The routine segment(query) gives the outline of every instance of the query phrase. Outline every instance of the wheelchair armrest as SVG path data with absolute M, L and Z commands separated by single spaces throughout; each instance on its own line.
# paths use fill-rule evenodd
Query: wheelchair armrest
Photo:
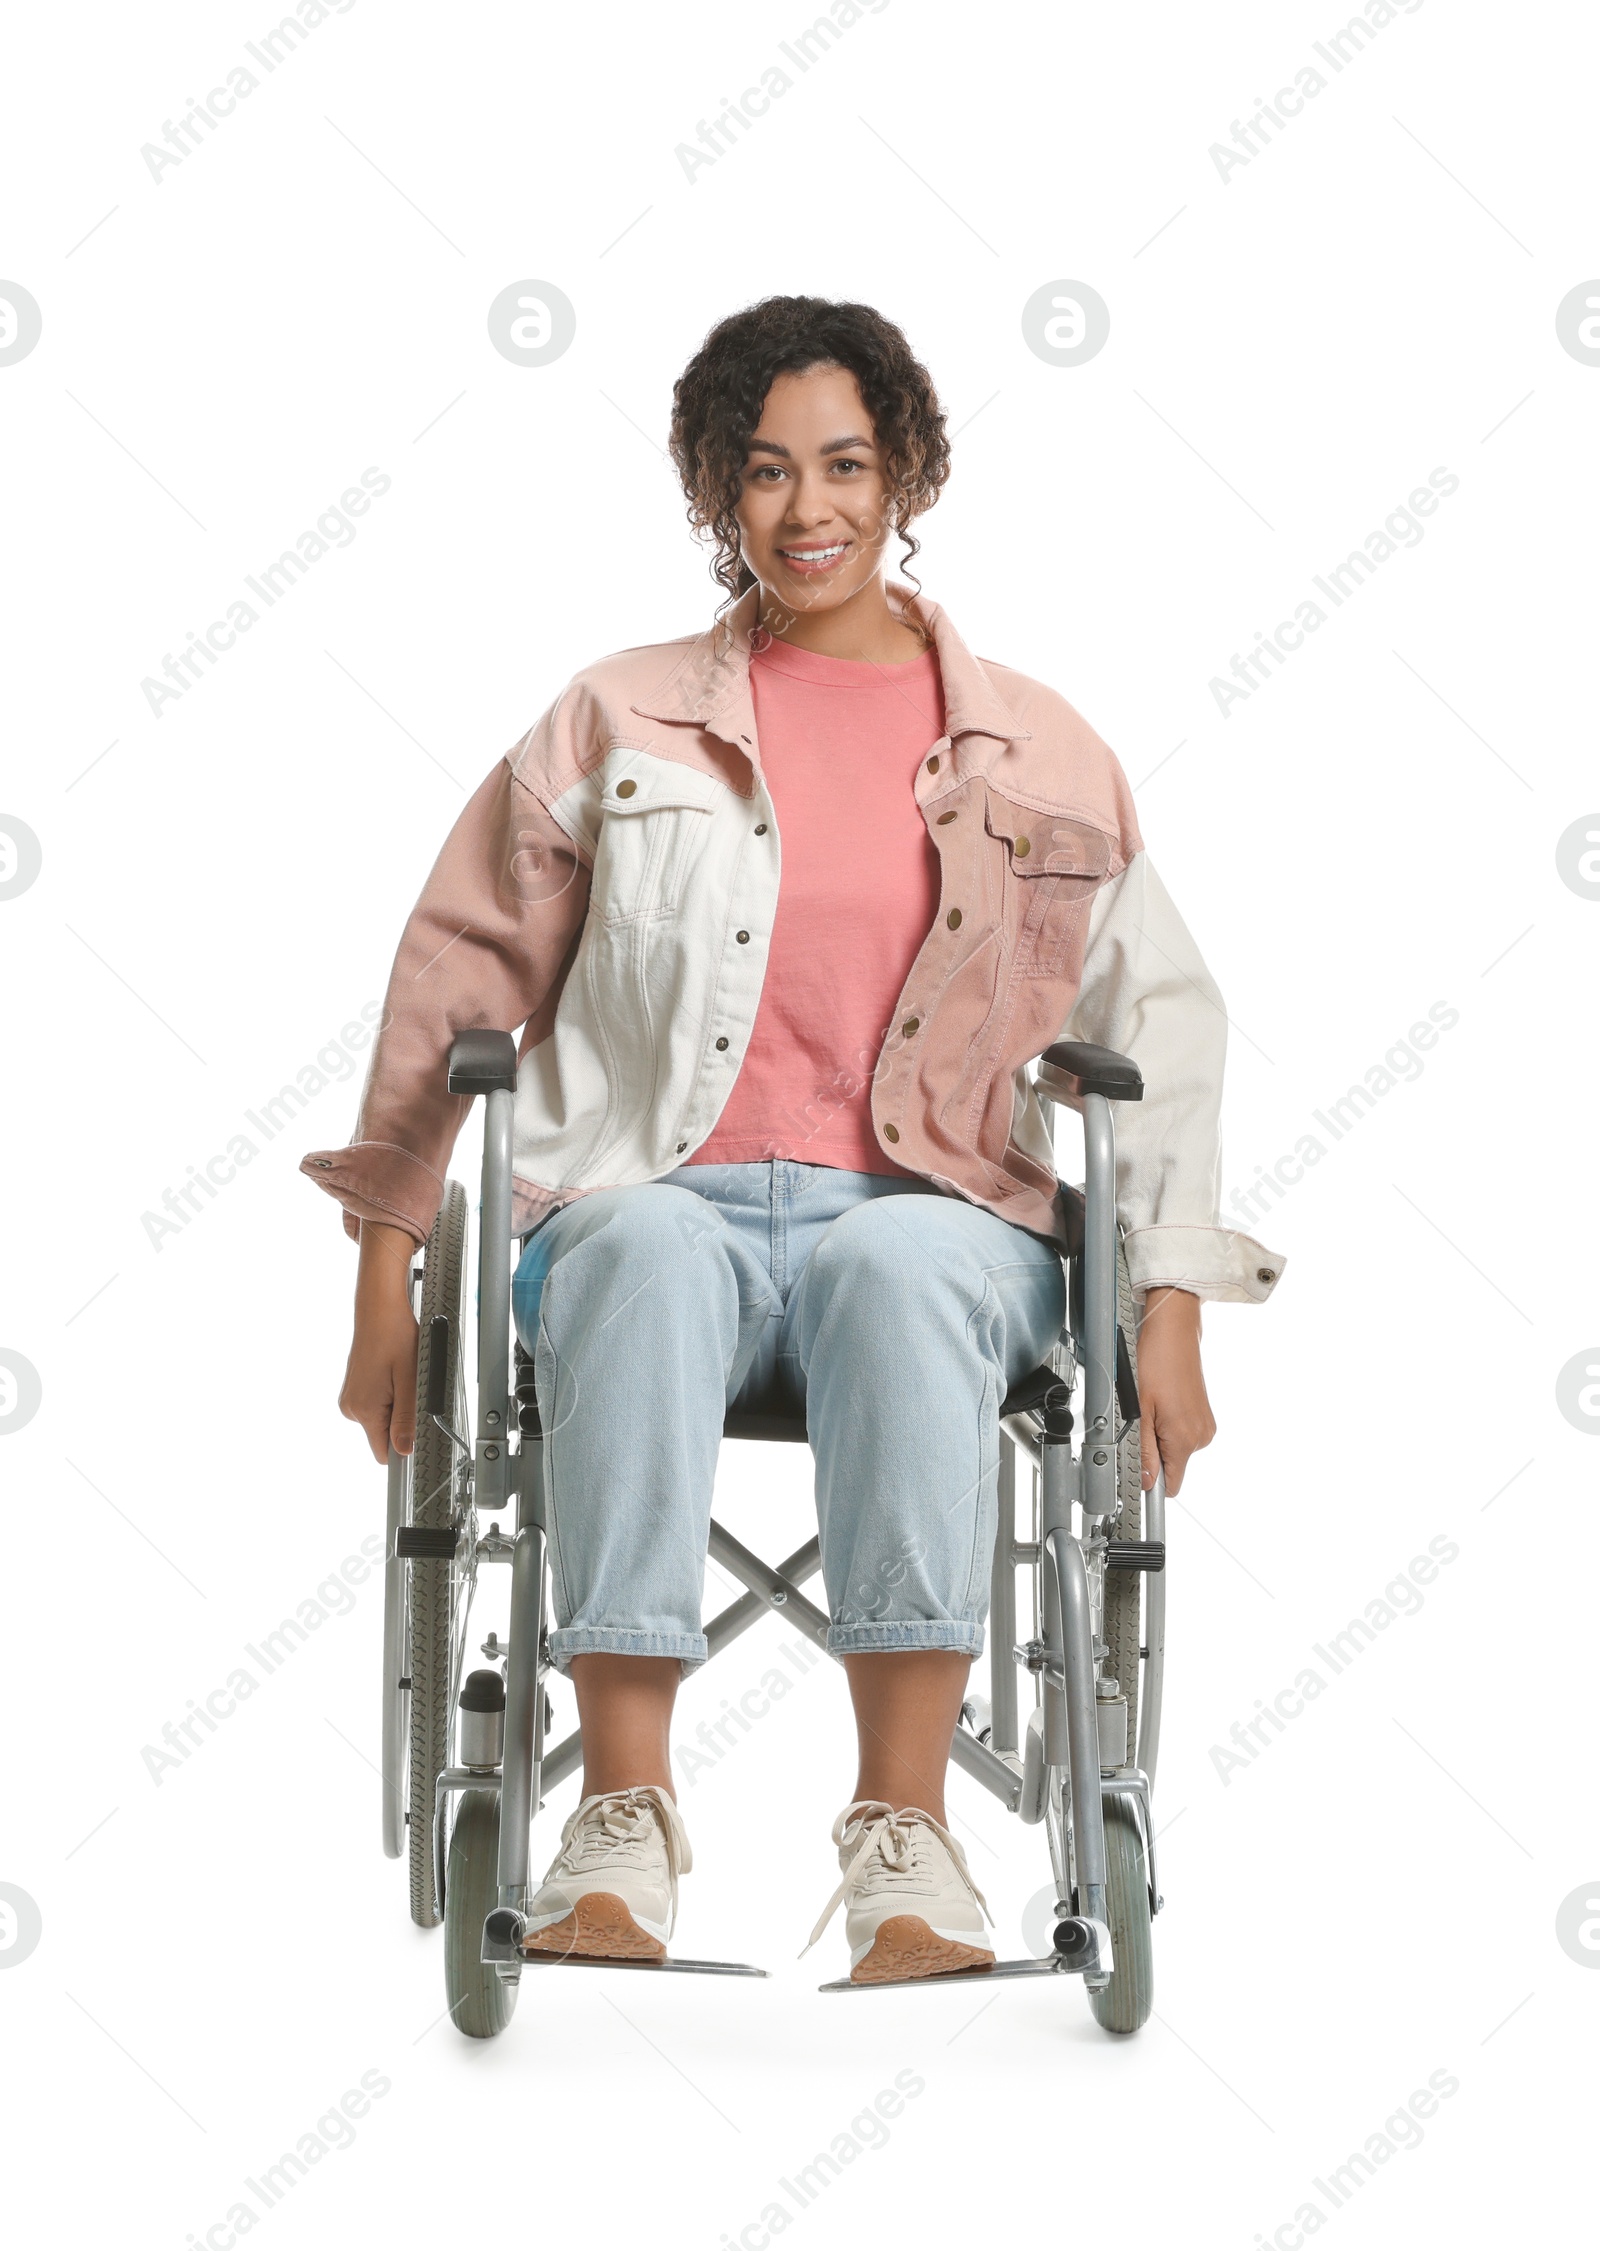
M 517 1083 L 516 1044 L 511 1033 L 477 1028 L 459 1033 L 453 1041 L 449 1056 L 448 1091 L 473 1097 L 501 1090 L 515 1092 Z
M 1113 1100 L 1141 1101 L 1145 1085 L 1139 1068 L 1132 1059 L 1092 1042 L 1061 1041 L 1044 1050 L 1039 1060 L 1049 1074 L 1040 1076 L 1039 1087 L 1046 1095 L 1081 1097 L 1092 1093 Z

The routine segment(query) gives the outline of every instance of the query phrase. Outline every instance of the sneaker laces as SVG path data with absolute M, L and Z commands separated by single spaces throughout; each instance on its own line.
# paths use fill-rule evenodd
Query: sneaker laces
M 693 1866 L 688 1836 L 675 1802 L 662 1787 L 649 1784 L 584 1798 L 563 1827 L 561 1848 L 549 1876 L 589 1873 L 603 1866 L 646 1867 L 651 1860 L 655 1829 L 659 1826 L 664 1838 L 669 1869 L 673 1878 Z
M 883 1889 L 922 1892 L 928 1869 L 928 1831 L 941 1841 L 985 1917 L 992 1925 L 985 1898 L 972 1879 L 963 1850 L 946 1827 L 920 1808 L 895 1809 L 885 1801 L 858 1801 L 848 1805 L 838 1817 L 831 1832 L 834 1844 L 844 1847 L 855 1841 L 855 1853 L 844 1869 L 841 1881 L 811 1934 L 803 1953 L 817 1942 L 848 1895 L 859 1872 L 876 1853 L 880 1862 L 879 1881 Z

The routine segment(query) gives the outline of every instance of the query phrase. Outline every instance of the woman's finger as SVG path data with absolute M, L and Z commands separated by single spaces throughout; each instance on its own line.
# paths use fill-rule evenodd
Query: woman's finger
M 367 1406 L 360 1418 L 375 1459 L 381 1464 L 386 1464 L 391 1440 L 391 1409 L 387 1402 Z
M 413 1452 L 416 1432 L 415 1374 L 412 1368 L 408 1382 L 406 1369 L 402 1364 L 392 1371 L 393 1398 L 388 1421 L 388 1443 L 398 1455 L 408 1456 Z
M 1191 1450 L 1189 1445 L 1178 1440 L 1173 1434 L 1163 1432 L 1161 1456 L 1166 1492 L 1169 1496 L 1176 1494 L 1180 1488 Z

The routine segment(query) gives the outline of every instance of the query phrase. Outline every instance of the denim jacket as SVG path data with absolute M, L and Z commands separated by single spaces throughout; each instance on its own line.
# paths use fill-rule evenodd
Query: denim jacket
M 710 1134 L 737 1077 L 756 1015 L 779 889 L 782 839 L 761 763 L 748 671 L 759 594 L 755 588 L 700 635 L 617 653 L 583 669 L 477 789 L 448 837 L 402 934 L 352 1143 L 306 1156 L 301 1169 L 343 1204 L 350 1233 L 366 1217 L 427 1237 L 468 1102 L 446 1090 L 447 1053 L 457 1031 L 486 1027 L 520 1033 L 514 1140 L 515 1227 L 523 1233 L 552 1207 L 601 1188 L 655 1180 L 683 1163 Z M 1119 1208 L 1134 1287 L 1173 1283 L 1208 1299 L 1263 1300 L 1285 1261 L 1219 1220 L 1219 1115 L 1227 1021 L 1219 993 L 1142 847 L 1128 785 L 1112 752 L 1059 693 L 1011 669 L 973 658 L 940 607 L 897 585 L 891 595 L 932 636 L 941 673 L 947 729 L 918 768 L 914 791 L 939 861 L 939 908 L 908 975 L 873 1074 L 870 1116 L 884 1153 L 934 1186 L 1068 1246 L 1076 1211 L 1055 1173 L 1051 1127 L 1027 1066 L 1060 1037 L 1090 1039 L 1133 1056 L 1145 1076 L 1145 1100 L 1116 1108 Z

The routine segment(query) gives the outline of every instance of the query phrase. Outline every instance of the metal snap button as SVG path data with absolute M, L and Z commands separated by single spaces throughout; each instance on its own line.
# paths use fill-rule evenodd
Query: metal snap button
M 915 1035 L 919 1028 L 920 1020 L 914 1016 L 906 1019 L 902 1026 L 902 1033 L 904 1037 L 909 1038 Z
M 928 757 L 926 763 L 929 774 L 939 772 L 940 761 L 938 755 L 934 754 Z
M 758 837 L 767 833 L 767 824 L 763 822 L 756 825 L 754 832 Z
M 680 1141 L 677 1145 L 676 1153 L 683 1153 L 687 1147 L 687 1141 Z
M 333 1169 L 333 1160 L 314 1158 L 310 1161 L 318 1169 Z
M 898 1143 L 900 1136 L 897 1128 L 891 1124 L 886 1124 L 883 1128 L 884 1138 L 891 1143 Z
M 750 933 L 746 930 L 741 929 L 736 934 L 736 939 L 738 943 L 745 944 L 749 942 L 750 938 Z
M 1257 1270 L 1256 1279 L 1262 1283 L 1271 1283 L 1275 1278 L 1275 1271 L 1269 1268 L 1262 1268 Z
M 1031 848 L 1029 838 L 1024 835 L 1016 838 L 1013 844 L 1014 857 L 1021 858 L 1028 856 Z
M 952 810 L 938 816 L 936 825 L 947 825 L 957 818 L 957 812 Z
M 947 926 L 952 930 L 958 929 L 962 922 L 962 911 L 958 908 L 952 908 L 947 917 Z
M 717 1051 L 726 1051 L 729 1045 L 729 1040 L 725 1035 L 716 1040 L 715 1044 Z
M 629 779 L 621 782 L 617 785 L 616 792 L 617 797 L 623 799 L 629 798 L 636 793 L 637 785 L 635 781 Z

